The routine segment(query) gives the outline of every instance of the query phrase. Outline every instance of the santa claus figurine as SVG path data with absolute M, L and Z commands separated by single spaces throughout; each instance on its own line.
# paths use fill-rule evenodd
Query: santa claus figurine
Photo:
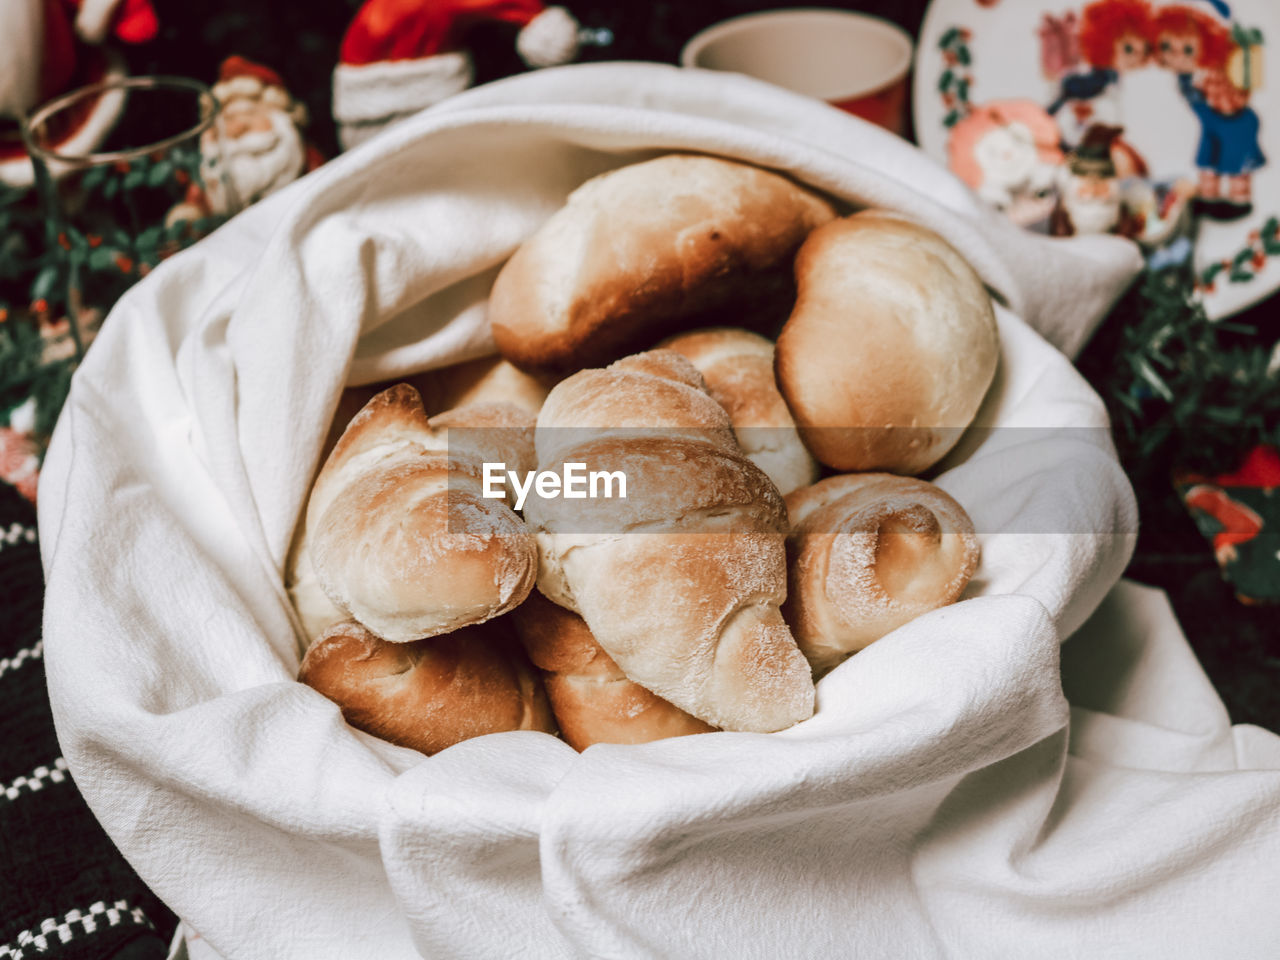
M 111 38 L 130 43 L 142 43 L 155 37 L 159 26 L 150 0 L 0 0 L 0 35 L 5 41 L 5 52 L 0 58 L 0 117 L 19 118 L 39 104 L 70 89 L 124 76 L 121 59 L 97 48 Z M 67 131 L 66 137 L 78 152 L 91 150 L 106 137 L 118 116 L 119 103 L 105 97 L 76 129 Z M 0 139 L 0 182 L 13 186 L 29 187 L 34 175 L 14 125 Z
M 474 74 L 472 58 L 464 45 L 468 28 L 485 21 L 505 22 L 517 26 L 516 49 L 523 61 L 532 68 L 571 63 L 582 44 L 608 44 L 612 38 L 608 31 L 583 30 L 566 8 L 545 5 L 539 0 L 366 0 L 352 21 L 343 40 L 333 79 L 333 113 L 343 147 L 352 147 L 390 124 L 470 87 Z
M 1067 165 L 1061 170 L 1058 203 L 1051 217 L 1051 233 L 1056 236 L 1111 233 L 1129 234 L 1129 226 L 1113 152 L 1115 142 L 1123 129 L 1099 124 L 1089 128 L 1079 146 L 1070 154 Z
M 224 61 L 212 90 L 222 108 L 217 123 L 201 135 L 200 183 L 191 183 L 183 202 L 171 209 L 166 217 L 166 224 L 230 215 L 280 189 L 321 164 L 324 158 L 304 139 L 303 130 L 307 123 L 306 107 L 291 96 L 277 72 L 240 56 L 231 56 Z
M 201 171 L 204 182 L 206 203 L 213 214 L 232 214 L 290 183 L 320 163 L 322 158 L 305 142 L 302 131 L 307 122 L 306 108 L 292 97 L 280 76 L 269 68 L 235 55 L 224 60 L 213 92 L 222 107 L 218 122 L 203 135 L 201 146 Z

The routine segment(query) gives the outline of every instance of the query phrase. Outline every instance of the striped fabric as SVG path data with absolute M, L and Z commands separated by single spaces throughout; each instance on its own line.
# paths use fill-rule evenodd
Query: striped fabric
M 43 585 L 34 508 L 9 485 L 0 482 L 0 960 L 24 960 L 37 957 L 58 960 L 161 960 L 176 922 L 160 901 L 145 887 L 100 828 L 75 787 L 55 736 L 46 690 L 43 651 L 40 631 Z

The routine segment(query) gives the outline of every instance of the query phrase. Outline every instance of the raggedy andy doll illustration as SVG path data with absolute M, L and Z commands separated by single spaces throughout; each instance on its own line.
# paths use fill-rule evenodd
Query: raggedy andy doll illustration
M 1261 56 L 1252 43 L 1261 39 L 1238 29 L 1231 31 L 1221 18 L 1191 5 L 1168 5 L 1156 10 L 1151 38 L 1157 63 L 1177 75 L 1178 88 L 1201 124 L 1201 135 L 1194 160 L 1199 171 L 1197 207 L 1203 215 L 1222 220 L 1236 219 L 1252 213 L 1252 174 L 1267 163 L 1259 143 L 1260 122 L 1257 114 L 1249 105 L 1250 93 L 1260 78 Z M 1221 17 L 1229 19 L 1230 9 L 1219 0 L 1207 0 Z

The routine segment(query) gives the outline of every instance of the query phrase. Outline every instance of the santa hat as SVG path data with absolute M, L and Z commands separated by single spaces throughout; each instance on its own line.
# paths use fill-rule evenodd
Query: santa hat
M 105 40 L 109 31 L 113 31 L 118 38 L 128 43 L 142 43 L 153 39 L 158 31 L 158 22 L 151 0 L 79 0 L 75 24 L 76 31 L 87 43 L 100 44 Z
M 515 46 L 522 60 L 533 68 L 572 62 L 580 47 L 579 24 L 564 7 L 544 6 L 541 0 L 365 0 L 344 37 L 333 79 L 333 111 L 343 145 L 349 148 L 390 123 L 432 105 L 469 87 L 473 79 L 473 60 L 463 45 L 468 28 L 485 21 L 507 22 L 520 27 Z
M 225 59 L 220 67 L 217 81 L 212 88 L 214 96 L 224 108 L 237 101 L 247 101 L 264 104 L 284 112 L 299 126 L 306 126 L 306 110 L 304 105 L 292 97 L 279 74 L 271 68 L 234 54 Z

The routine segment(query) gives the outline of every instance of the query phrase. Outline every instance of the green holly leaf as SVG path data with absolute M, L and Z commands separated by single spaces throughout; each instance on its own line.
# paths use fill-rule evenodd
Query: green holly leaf
M 102 165 L 91 168 L 84 176 L 81 182 L 83 189 L 90 191 L 97 189 L 103 185 L 106 180 L 108 172 L 108 167 Z
M 1280 255 L 1280 222 L 1275 218 L 1271 218 L 1264 225 L 1260 231 L 1260 239 L 1263 250 L 1270 256 Z
M 943 122 L 947 128 L 953 128 L 962 118 L 961 113 L 957 110 L 953 110 L 948 113 Z
M 127 191 L 131 191 L 136 189 L 145 183 L 147 179 L 147 171 L 140 167 L 134 167 L 123 177 L 122 188 Z
M 167 161 L 159 161 L 154 164 L 148 172 L 146 178 L 146 182 L 149 187 L 157 188 L 163 186 L 172 178 L 174 170 L 173 164 Z
M 145 229 L 140 233 L 136 239 L 136 245 L 140 248 L 154 248 L 159 244 L 165 233 L 165 229 L 163 225 L 156 225 Z
M 970 81 L 966 79 L 959 81 L 957 89 L 957 97 L 963 102 L 968 102 L 970 87 Z
M 73 253 L 78 252 L 82 253 L 89 249 L 87 238 L 78 228 L 69 224 L 64 229 L 70 248 Z
M 93 271 L 116 270 L 115 262 L 121 251 L 104 245 L 90 251 L 87 260 L 88 267 Z
M 938 90 L 943 93 L 947 92 L 951 86 L 955 78 L 954 74 L 951 70 L 947 70 L 942 75 L 939 81 Z
M 944 32 L 938 46 L 944 50 L 960 38 L 960 31 L 958 27 L 953 27 Z
M 1201 283 L 1206 286 L 1211 285 L 1217 277 L 1225 268 L 1221 263 L 1214 263 L 1207 267 L 1201 274 Z
M 47 300 L 52 298 L 57 291 L 61 272 L 57 264 L 47 264 L 37 274 L 31 285 L 29 298 L 33 301 L 43 299 Z
M 119 177 L 111 176 L 106 178 L 103 184 L 102 190 L 104 198 L 109 199 L 113 198 L 119 191 L 121 186 L 121 181 Z
M 972 60 L 967 46 L 959 46 L 955 52 L 957 57 L 958 63 L 964 66 L 968 66 L 971 65 Z

